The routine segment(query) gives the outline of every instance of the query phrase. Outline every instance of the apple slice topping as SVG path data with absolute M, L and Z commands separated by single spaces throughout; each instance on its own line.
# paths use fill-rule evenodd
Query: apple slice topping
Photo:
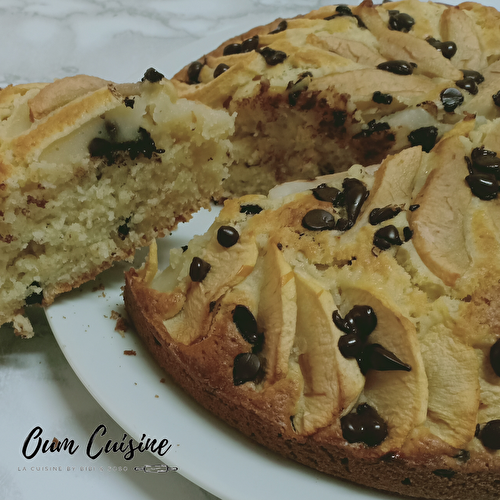
M 217 300 L 249 275 L 254 267 L 257 259 L 258 251 L 253 234 L 246 233 L 239 238 L 238 242 L 227 248 L 218 243 L 215 233 L 204 248 L 194 250 L 189 249 L 184 255 L 186 259 L 191 258 L 188 274 L 184 279 L 186 301 L 181 311 L 171 318 L 164 320 L 164 324 L 171 337 L 176 341 L 185 344 L 189 344 L 207 333 L 210 325 L 210 318 L 212 314 L 210 304 Z M 197 251 L 198 255 L 191 257 L 193 251 Z
M 261 326 L 266 338 L 263 350 L 263 355 L 266 360 L 266 384 L 271 384 L 286 376 L 288 372 L 288 362 L 295 335 L 296 325 L 297 307 L 295 277 L 291 267 L 285 260 L 275 241 L 271 237 L 265 248 L 265 252 L 262 256 L 263 264 L 263 278 L 261 286 L 257 322 Z
M 467 175 L 467 166 L 464 158 L 466 154 L 465 148 L 459 137 L 453 136 L 440 142 L 429 155 L 433 155 L 436 168 L 430 172 L 424 186 L 413 203 L 420 205 L 419 209 L 409 214 L 409 225 L 413 233 L 413 244 L 419 256 L 430 271 L 447 285 L 452 286 L 469 268 L 471 260 L 467 250 L 464 225 L 465 215 L 471 199 L 471 192 L 464 180 Z
M 366 377 L 364 390 L 360 401 L 365 402 L 376 411 L 387 427 L 388 436 L 383 442 L 384 449 L 401 445 L 411 430 L 425 421 L 428 395 L 427 380 L 417 338 L 416 329 L 412 322 L 399 311 L 397 305 L 387 296 L 377 288 L 363 285 L 355 288 L 347 287 L 342 289 L 343 307 L 351 311 L 354 305 L 362 304 L 371 308 L 377 319 L 376 326 L 369 336 L 370 342 L 365 344 L 360 355 L 361 364 L 365 363 Z
M 341 333 L 332 320 L 332 312 L 336 307 L 331 293 L 305 272 L 295 268 L 295 281 L 297 289 L 297 325 L 294 344 L 303 383 L 303 393 L 294 416 L 294 427 L 299 434 L 307 435 L 333 423 L 335 419 L 348 412 L 358 398 L 364 384 L 364 380 L 355 360 L 348 360 L 341 355 L 338 348 Z

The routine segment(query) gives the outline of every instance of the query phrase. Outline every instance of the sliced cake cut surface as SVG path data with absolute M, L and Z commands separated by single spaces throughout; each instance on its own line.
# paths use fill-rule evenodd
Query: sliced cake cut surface
M 159 364 L 200 403 L 233 426 L 269 448 L 320 471 L 373 487 L 419 498 L 462 499 L 497 499 L 500 469 L 500 359 L 498 282 L 500 278 L 498 216 L 498 138 L 500 120 L 481 125 L 475 122 L 465 136 L 459 124 L 427 154 L 420 145 L 389 156 L 376 166 L 354 165 L 345 172 L 320 178 L 310 183 L 289 183 L 271 190 L 268 196 L 250 195 L 228 201 L 212 226 L 182 249 L 171 251 L 169 268 L 158 270 L 155 245 L 144 267 L 127 272 L 124 298 L 130 317 Z
M 53 83 L 10 86 L 0 91 L 0 324 L 13 321 L 18 332 L 28 336 L 32 333 L 28 321 L 20 315 L 24 305 L 36 303 L 50 304 L 56 295 L 93 278 L 116 260 L 131 259 L 135 250 L 171 230 L 201 207 L 208 207 L 213 196 L 219 196 L 231 150 L 228 136 L 232 133 L 234 122 L 227 112 L 213 110 L 202 104 L 178 98 L 174 86 L 154 70 L 148 70 L 142 82 L 135 84 L 118 84 L 83 75 L 58 80 Z
M 420 145 L 427 152 L 458 122 L 463 121 L 466 129 L 471 117 L 493 119 L 499 116 L 500 93 L 499 62 L 500 55 L 499 14 L 495 9 L 469 2 L 454 7 L 439 3 L 405 0 L 375 5 L 369 0 L 357 6 L 328 6 L 293 19 L 279 19 L 269 25 L 256 28 L 223 44 L 212 52 L 185 67 L 173 80 L 181 95 L 203 102 L 214 108 L 237 112 L 235 133 L 233 137 L 234 161 L 225 184 L 226 190 L 240 195 L 258 193 L 264 194 L 277 183 L 345 170 L 355 163 L 370 165 L 405 148 Z

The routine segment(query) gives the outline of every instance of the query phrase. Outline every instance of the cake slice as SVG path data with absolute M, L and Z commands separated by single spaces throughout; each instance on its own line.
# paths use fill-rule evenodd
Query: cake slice
M 33 303 L 50 304 L 56 295 L 93 278 L 117 260 L 131 259 L 136 249 L 167 233 L 202 207 L 208 207 L 213 196 L 219 197 L 231 151 L 228 139 L 233 130 L 233 120 L 226 111 L 213 110 L 202 104 L 178 98 L 173 85 L 151 68 L 139 84 L 118 84 L 83 75 L 62 79 L 50 84 L 32 84 L 7 87 L 0 92 L 0 323 L 13 322 L 18 333 L 29 337 L 32 332 L 28 320 L 21 316 L 24 305 Z

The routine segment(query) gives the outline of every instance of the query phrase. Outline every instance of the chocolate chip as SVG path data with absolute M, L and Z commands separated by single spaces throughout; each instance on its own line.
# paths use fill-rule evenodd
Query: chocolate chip
M 469 461 L 470 459 L 470 453 L 468 450 L 462 449 L 452 458 L 454 458 L 461 463 L 465 463 Z
M 245 40 L 241 43 L 242 48 L 241 52 L 244 53 L 250 52 L 257 49 L 259 45 L 259 37 L 260 36 L 256 35 L 253 37 L 249 38 Z
M 199 76 L 203 65 L 202 63 L 198 61 L 193 61 L 188 68 L 187 73 L 188 79 L 188 83 L 193 84 L 201 83 L 199 81 Z
M 43 300 L 43 290 L 39 292 L 33 292 L 28 296 L 25 299 L 25 304 L 27 305 L 42 304 Z M 40 282 L 34 281 L 30 284 L 30 287 L 37 287 L 41 288 Z
M 439 51 L 440 51 L 445 58 L 450 59 L 454 56 L 457 50 L 457 47 L 455 43 L 451 41 L 446 41 L 442 42 L 434 38 L 430 37 L 425 40 L 434 47 Z
M 391 60 L 393 61 L 388 61 L 381 63 L 377 66 L 378 69 L 390 72 L 399 75 L 411 75 L 415 66 L 414 64 L 403 60 Z
M 377 325 L 377 318 L 373 309 L 367 305 L 355 305 L 346 315 L 344 319 L 342 319 L 338 310 L 334 311 L 332 314 L 332 318 L 336 326 L 342 331 L 347 334 L 351 333 L 357 335 L 362 338 L 365 339 L 373 332 Z
M 452 112 L 459 106 L 464 102 L 464 98 L 461 92 L 455 88 L 452 87 L 445 89 L 441 92 L 440 97 L 446 112 Z
M 455 471 L 448 469 L 437 469 L 431 472 L 438 477 L 451 478 L 457 473 Z
M 407 486 L 411 486 L 411 480 L 409 478 L 405 478 L 405 479 L 401 481 L 401 484 Z
M 373 102 L 377 103 L 378 104 L 390 105 L 393 101 L 393 97 L 389 94 L 385 94 L 379 91 L 375 91 L 373 94 L 372 98 Z
M 227 64 L 221 63 L 214 69 L 213 76 L 214 79 L 218 77 L 224 73 L 229 69 L 229 66 Z
M 421 206 L 418 204 L 414 204 L 409 206 L 409 210 L 412 212 L 418 209 Z
M 377 446 L 384 441 L 388 434 L 388 430 L 386 424 L 374 408 L 365 403 L 358 406 L 355 413 L 350 413 L 340 419 L 343 438 L 350 443 L 362 442 L 371 447 Z
M 349 6 L 344 4 L 341 4 L 336 7 L 336 11 L 339 15 L 344 16 L 353 16 L 353 14 Z
M 479 439 L 485 447 L 494 450 L 500 450 L 500 420 L 492 420 L 487 423 L 479 432 Z
M 408 14 L 398 12 L 389 16 L 389 29 L 403 32 L 409 32 L 415 23 L 414 18 Z
M 289 103 L 292 107 L 296 105 L 300 96 L 302 92 L 301 90 L 297 90 L 297 91 L 289 93 L 288 98 Z
M 183 253 L 185 253 L 188 249 L 188 245 L 185 245 L 181 247 Z
M 465 178 L 473 194 L 477 197 L 483 200 L 489 200 L 497 198 L 498 188 L 498 182 L 495 176 L 491 174 L 471 174 Z
M 492 346 L 490 350 L 489 359 L 490 359 L 490 363 L 496 375 L 500 377 L 500 340 L 497 340 Z
M 376 122 L 376 120 L 371 120 L 368 124 L 368 128 L 364 129 L 359 133 L 354 136 L 354 138 L 363 138 L 370 137 L 372 134 L 384 131 L 390 129 L 390 125 L 385 122 Z
M 477 71 L 473 70 L 462 69 L 462 74 L 463 72 L 464 79 L 472 79 L 477 84 L 484 82 L 484 77 L 482 74 Z
M 315 198 L 321 201 L 331 202 L 333 204 L 337 198 L 340 193 L 340 190 L 334 187 L 327 186 L 327 184 L 323 183 L 316 187 L 312 192 Z
M 444 41 L 446 42 L 442 42 L 441 49 L 442 54 L 445 58 L 450 59 L 455 55 L 457 50 L 457 46 L 454 42 L 450 41 Z
M 216 305 L 216 301 L 211 301 L 209 304 L 209 311 L 211 314 L 214 310 Z
M 492 96 L 493 101 L 496 106 L 500 107 L 500 91 L 497 92 L 497 93 Z
M 194 257 L 191 263 L 190 267 L 189 276 L 193 282 L 202 282 L 205 278 L 211 268 L 210 264 L 198 257 Z
M 423 151 L 428 153 L 435 145 L 438 134 L 438 129 L 434 126 L 428 126 L 419 128 L 411 132 L 407 137 L 412 146 L 421 146 Z
M 339 218 L 336 223 L 335 228 L 336 230 L 341 231 L 343 232 L 348 230 L 353 227 L 354 223 L 351 221 L 347 219 L 343 218 Z
M 255 380 L 258 376 L 261 368 L 260 360 L 256 354 L 252 353 L 241 353 L 236 356 L 234 360 L 233 371 L 233 382 L 235 386 L 237 386 L 247 382 Z
M 269 47 L 265 47 L 259 50 L 260 53 L 264 58 L 267 64 L 271 66 L 274 66 L 283 62 L 287 58 L 287 54 L 283 51 L 275 50 Z
M 410 240 L 413 236 L 413 232 L 410 228 L 410 227 L 407 226 L 403 228 L 403 234 L 405 243 L 406 242 Z
M 403 245 L 399 235 L 397 228 L 393 225 L 388 225 L 376 231 L 374 238 L 374 245 L 383 250 L 387 249 L 392 245 Z
M 242 51 L 242 45 L 239 43 L 233 43 L 225 46 L 223 50 L 223 56 L 231 55 L 236 54 L 240 54 Z
M 338 347 L 341 353 L 344 357 L 348 359 L 353 358 L 358 358 L 360 355 L 364 344 L 361 338 L 357 335 L 353 333 L 349 333 L 340 337 L 338 343 Z
M 498 158 L 496 152 L 484 149 L 484 147 L 479 148 L 474 148 L 471 153 L 471 157 L 473 168 L 479 172 L 493 174 L 498 178 L 500 171 L 500 158 Z
M 287 22 L 286 20 L 282 20 L 278 25 L 276 29 L 268 33 L 271 34 L 276 34 L 283 31 L 287 29 Z
M 369 219 L 369 223 L 372 225 L 376 225 L 392 218 L 399 214 L 402 210 L 400 206 L 388 205 L 382 208 L 375 208 L 370 212 Z
M 238 330 L 244 339 L 251 344 L 255 344 L 258 340 L 259 336 L 257 322 L 253 314 L 246 306 L 242 305 L 236 305 L 236 306 L 232 313 L 233 320 Z
M 217 240 L 220 245 L 226 248 L 228 248 L 236 244 L 239 238 L 239 234 L 237 230 L 230 226 L 222 226 L 218 229 L 217 236 Z
M 476 95 L 478 92 L 478 87 L 475 81 L 471 78 L 464 78 L 466 79 L 459 80 L 454 83 L 460 88 L 467 91 L 468 93 L 472 95 Z
M 366 345 L 362 352 L 360 362 L 360 367 L 363 373 L 365 373 L 370 369 L 378 371 L 411 371 L 411 366 L 400 360 L 396 355 L 379 344 L 375 343 Z
M 129 217 L 125 219 L 125 222 L 118 227 L 118 233 L 121 239 L 124 240 L 127 235 L 129 234 L 130 230 L 129 223 L 131 219 L 131 217 Z
M 149 68 L 145 73 L 142 79 L 142 81 L 148 81 L 152 83 L 156 83 L 160 81 L 164 78 L 164 75 L 159 72 L 153 68 Z
M 303 218 L 302 222 L 302 226 L 308 229 L 316 231 L 331 230 L 335 228 L 335 219 L 333 215 L 325 210 L 321 209 L 313 209 L 307 213 Z
M 124 100 L 124 104 L 125 106 L 130 108 L 133 109 L 135 103 L 135 99 L 133 98 L 125 97 Z
M 354 224 L 359 214 L 363 204 L 369 194 L 365 184 L 359 180 L 354 178 L 345 178 L 342 185 L 344 190 L 343 193 L 347 215 L 348 221 Z
M 248 215 L 253 215 L 258 214 L 264 209 L 258 205 L 248 204 L 250 205 L 244 205 L 240 206 L 240 213 L 244 213 Z
M 103 157 L 107 159 L 108 164 L 113 164 L 120 153 L 126 153 L 133 160 L 141 154 L 150 159 L 154 153 L 164 153 L 164 149 L 157 149 L 155 143 L 151 137 L 150 133 L 141 127 L 138 132 L 139 137 L 135 140 L 120 142 L 111 141 L 101 138 L 94 138 L 89 144 L 88 149 L 91 157 Z

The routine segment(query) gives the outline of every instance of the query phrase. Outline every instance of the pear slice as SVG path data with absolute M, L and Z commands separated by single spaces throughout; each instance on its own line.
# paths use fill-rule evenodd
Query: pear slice
M 294 340 L 296 327 L 297 311 L 295 279 L 293 271 L 289 264 L 285 260 L 274 239 L 270 238 L 265 248 L 263 267 L 263 276 L 260 294 L 257 322 L 264 332 L 264 344 L 263 355 L 266 360 L 266 384 L 272 384 L 287 376 L 290 354 Z
M 430 154 L 433 158 L 436 167 L 428 176 L 423 188 L 412 203 L 420 205 L 418 209 L 408 215 L 409 225 L 413 232 L 412 242 L 420 257 L 429 270 L 447 285 L 452 286 L 468 270 L 470 263 L 470 257 L 467 251 L 464 224 L 467 209 L 472 197 L 470 189 L 464 180 L 468 173 L 465 160 L 466 150 L 459 137 L 454 136 L 438 143 Z
M 434 434 L 450 445 L 461 449 L 474 437 L 479 401 L 479 394 L 478 363 L 476 354 L 473 348 L 462 343 L 453 335 L 453 331 L 446 327 L 443 323 L 439 323 L 420 337 L 420 346 L 428 379 L 429 391 L 428 414 L 426 424 Z
M 232 287 L 248 276 L 254 267 L 257 259 L 258 251 L 254 235 L 244 232 L 240 235 L 239 241 L 230 248 L 224 248 L 218 243 L 215 233 L 204 249 L 200 249 L 200 257 L 211 266 L 204 279 L 200 282 L 191 281 L 189 277 L 184 278 L 187 282 L 185 303 L 181 311 L 173 317 L 164 321 L 164 325 L 172 338 L 177 342 L 188 345 L 195 341 L 198 337 L 202 337 L 209 330 L 210 303 L 216 300 Z M 190 251 L 185 253 L 190 256 Z
M 355 305 L 367 305 L 373 308 L 377 318 L 377 326 L 368 338 L 368 343 L 373 344 L 378 343 L 398 357 L 402 361 L 411 367 L 411 371 L 385 371 L 367 370 L 365 387 L 361 398 L 367 401 L 370 406 L 374 407 L 387 424 L 388 430 L 388 437 L 378 448 L 383 451 L 394 449 L 402 445 L 409 432 L 414 428 L 424 422 L 426 415 L 428 396 L 428 385 L 423 361 L 420 353 L 415 326 L 411 321 L 400 313 L 394 303 L 387 297 L 383 296 L 375 288 L 347 288 L 343 289 L 342 297 L 345 301 L 344 305 L 347 311 Z
M 332 313 L 336 308 L 332 295 L 311 277 L 295 269 L 295 278 L 297 293 L 297 326 L 295 340 L 299 363 L 304 383 L 304 392 L 300 402 L 300 410 L 294 415 L 294 427 L 299 434 L 308 435 L 332 423 L 338 416 L 349 412 L 361 393 L 364 383 L 364 378 L 355 360 L 343 358 L 338 348 L 338 343 L 341 333 L 333 323 Z

